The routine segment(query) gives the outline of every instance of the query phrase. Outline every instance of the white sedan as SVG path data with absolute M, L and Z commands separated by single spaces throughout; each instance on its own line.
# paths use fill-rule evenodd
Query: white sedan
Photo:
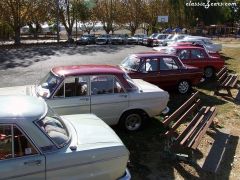
M 53 68 L 39 84 L 34 86 L 24 86 L 4 88 L 0 88 L 0 95 L 13 94 L 17 94 L 21 93 L 26 95 L 36 96 L 44 98 L 49 105 L 57 112 L 62 115 L 85 113 L 91 113 L 95 114 L 102 119 L 109 125 L 119 125 L 123 128 L 129 131 L 134 131 L 140 129 L 148 118 L 149 117 L 153 117 L 160 114 L 164 111 L 168 110 L 167 104 L 169 100 L 169 93 L 154 85 L 139 79 L 132 80 L 123 70 L 116 66 L 100 65 L 82 65 L 80 66 L 65 66 Z
M 130 180 L 131 176 L 126 168 L 129 155 L 128 151 L 122 142 L 111 128 L 94 115 L 88 114 L 77 114 L 73 115 L 59 116 L 51 110 L 43 100 L 39 98 L 28 96 L 0 96 L 0 179 L 29 180 L 95 180 L 95 179 L 102 180 Z

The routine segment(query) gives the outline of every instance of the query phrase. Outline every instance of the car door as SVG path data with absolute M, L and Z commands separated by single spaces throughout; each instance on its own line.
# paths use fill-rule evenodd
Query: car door
M 37 149 L 29 139 L 17 126 L 8 124 L 0 124 L 0 150 L 1 148 L 0 155 L 0 179 L 30 180 L 45 179 L 45 157 L 38 152 Z
M 177 85 L 180 80 L 181 80 L 182 76 L 181 70 L 179 64 L 176 62 L 178 62 L 175 57 L 167 56 L 163 56 L 160 58 L 160 62 L 159 64 L 160 68 L 159 72 L 157 76 L 157 79 L 159 79 L 159 83 L 160 83 L 159 87 L 163 88 Z
M 142 59 L 142 62 L 138 71 L 141 73 L 141 79 L 142 79 L 153 84 L 158 85 L 159 85 L 159 79 L 157 77 L 159 70 L 159 59 L 156 57 L 150 57 L 148 58 Z
M 204 69 L 206 65 L 208 55 L 207 57 L 207 55 L 203 49 L 191 49 L 191 65 L 197 67 L 201 69 Z
M 75 114 L 90 113 L 90 104 L 89 87 L 89 77 L 87 76 L 76 76 L 72 77 L 66 77 L 64 81 L 60 87 L 56 92 L 52 98 L 47 100 L 47 102 L 58 114 L 63 115 Z
M 107 124 L 112 125 L 117 124 L 120 117 L 122 113 L 128 106 L 128 95 L 126 91 L 124 89 L 122 85 L 116 76 L 112 75 L 95 75 L 97 76 L 92 76 L 90 77 L 91 87 L 91 113 L 95 114 L 106 122 Z

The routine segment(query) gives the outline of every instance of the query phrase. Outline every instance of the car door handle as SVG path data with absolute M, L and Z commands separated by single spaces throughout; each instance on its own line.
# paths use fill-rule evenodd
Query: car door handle
M 28 161 L 24 162 L 24 165 L 30 165 L 28 166 L 33 165 L 40 165 L 41 164 L 41 160 L 36 160 L 32 161 Z
M 85 101 L 83 100 L 87 101 L 90 99 L 88 98 L 80 98 L 81 101 Z

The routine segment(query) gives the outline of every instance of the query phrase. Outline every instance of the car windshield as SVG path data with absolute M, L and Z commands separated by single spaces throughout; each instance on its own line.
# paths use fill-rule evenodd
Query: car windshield
M 140 59 L 135 56 L 131 55 L 127 57 L 122 61 L 121 66 L 129 70 L 137 71 L 140 65 L 141 61 Z
M 60 116 L 53 111 L 50 107 L 48 107 L 48 111 L 45 117 L 42 119 L 36 122 L 37 124 L 50 138 L 58 147 L 62 147 L 65 145 L 66 145 L 70 138 L 69 133 L 65 125 Z
M 37 86 L 36 90 L 38 95 L 45 98 L 49 98 L 57 87 L 61 83 L 62 79 L 61 77 L 56 76 L 51 72 L 49 72 L 41 81 Z
M 128 88 L 129 89 L 125 89 L 129 92 L 137 91 L 138 89 L 138 88 L 135 84 L 133 80 L 132 80 L 125 72 L 124 77 L 127 81 L 131 87 L 130 89 Z
M 159 34 L 155 33 L 151 35 L 150 38 L 154 38 Z
M 103 35 L 100 35 L 99 38 L 108 38 L 110 36 L 106 34 Z

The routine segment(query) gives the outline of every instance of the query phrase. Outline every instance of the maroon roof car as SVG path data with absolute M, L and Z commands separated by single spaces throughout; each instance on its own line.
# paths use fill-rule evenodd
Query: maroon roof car
M 213 56 L 208 54 L 204 48 L 195 46 L 176 46 L 174 47 L 173 47 L 166 49 L 164 53 L 172 54 L 178 56 L 180 59 L 184 64 L 189 65 L 200 68 L 203 72 L 205 77 L 208 78 L 210 78 L 224 66 L 224 60 L 219 56 Z M 163 53 L 163 51 L 159 52 L 162 53 Z
M 134 54 L 130 55 L 123 60 L 120 66 L 123 69 L 128 73 L 130 77 L 135 78 L 139 78 L 149 82 L 158 86 L 164 89 L 168 89 L 171 87 L 177 87 L 178 92 L 182 94 L 187 93 L 190 89 L 192 85 L 196 85 L 202 80 L 203 74 L 201 70 L 195 67 L 187 66 L 180 61 L 178 57 L 171 55 L 155 53 L 149 53 L 142 53 Z

